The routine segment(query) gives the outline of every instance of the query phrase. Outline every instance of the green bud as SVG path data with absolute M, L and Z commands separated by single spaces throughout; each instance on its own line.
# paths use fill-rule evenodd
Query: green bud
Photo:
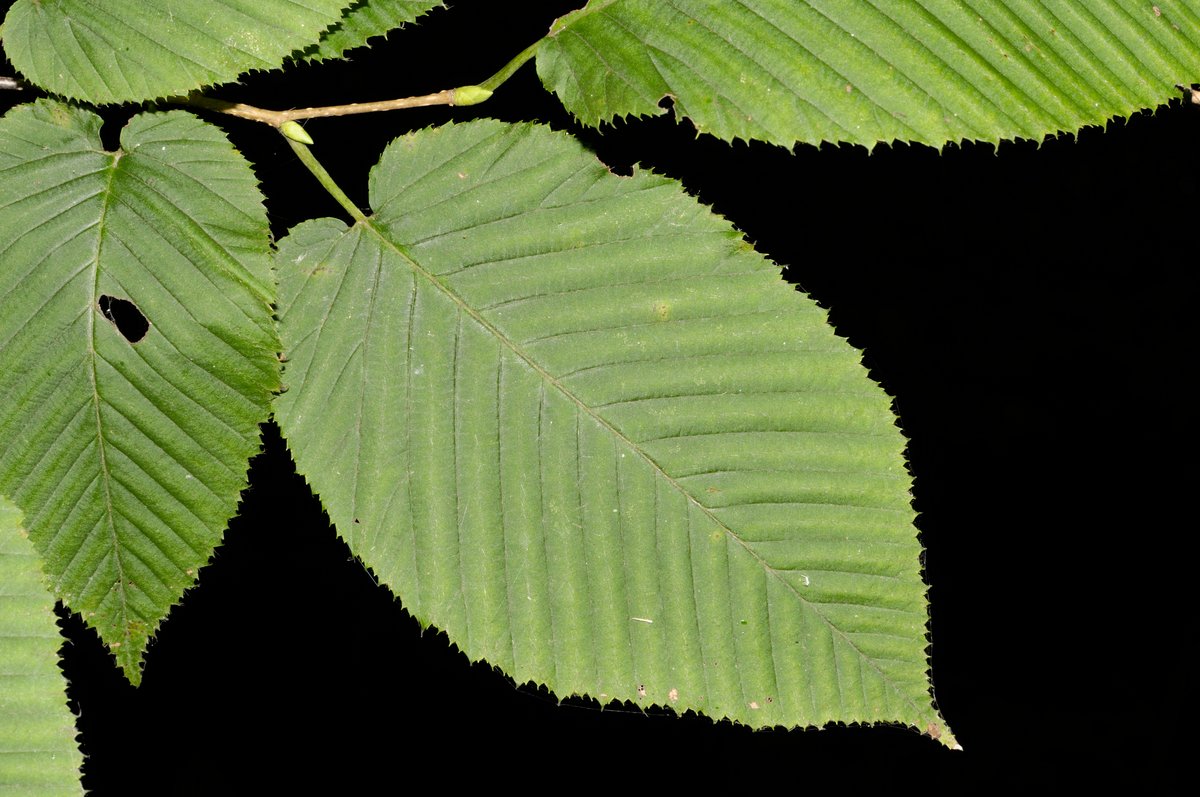
M 484 102 L 492 96 L 493 91 L 478 86 L 473 85 L 455 88 L 454 93 L 453 105 L 458 106 L 465 106 L 478 104 Z
M 293 120 L 289 120 L 280 125 L 278 129 L 283 135 L 292 140 L 308 145 L 313 145 L 314 141 L 300 124 Z

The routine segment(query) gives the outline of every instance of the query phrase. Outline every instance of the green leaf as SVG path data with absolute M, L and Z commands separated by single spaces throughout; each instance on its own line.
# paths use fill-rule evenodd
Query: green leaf
M 66 703 L 66 683 L 58 666 L 58 651 L 62 643 L 54 611 L 54 600 L 43 584 L 39 558 L 21 526 L 20 512 L 4 496 L 0 496 L 0 689 L 0 790 L 7 794 L 42 795 L 83 794 L 78 780 L 82 758 L 75 742 L 76 730 L 73 716 Z
M 390 31 L 411 23 L 435 8 L 445 7 L 443 0 L 359 0 L 348 9 L 340 22 L 325 33 L 318 44 L 303 50 L 302 57 L 308 60 L 319 61 L 342 57 L 349 50 L 366 45 L 371 37 L 385 35 Z
M 102 0 L 16 0 L 3 25 L 3 47 L 12 63 L 27 79 L 53 93 L 94 103 L 139 101 L 184 94 L 204 86 L 233 80 L 246 71 L 279 68 L 287 56 L 318 41 L 323 31 L 338 21 L 351 0 Z
M 0 489 L 24 510 L 30 536 L 42 555 L 55 594 L 96 628 L 132 681 L 138 682 L 141 655 L 154 629 L 208 559 L 236 505 L 278 377 L 267 222 L 254 174 L 217 128 L 181 111 L 136 116 L 122 132 L 122 150 L 106 153 L 99 138 L 99 117 L 49 100 L 14 108 L 0 122 L 0 362 Z M 130 329 L 124 317 L 144 319 L 148 326 Z
M 669 179 L 642 172 L 617 178 L 570 138 L 538 126 L 485 121 L 410 134 L 392 143 L 371 175 L 372 217 L 351 227 L 330 218 L 303 223 L 279 245 L 281 332 L 288 358 L 275 414 L 299 465 L 352 549 L 420 620 L 441 627 L 472 660 L 487 659 L 521 682 L 538 681 L 556 692 L 695 710 L 755 726 L 898 721 L 954 742 L 931 703 L 925 650 L 927 611 L 901 436 L 884 393 L 868 379 L 857 352 L 831 332 L 824 311 L 780 280 L 778 269 Z
M 1086 3 L 1048 3 L 1026 0 L 966 4 L 949 0 L 888 0 L 884 2 L 845 2 L 841 0 L 740 0 L 717 3 L 706 0 L 591 0 L 587 7 L 559 19 L 537 51 L 537 68 L 543 82 L 581 122 L 595 126 L 621 116 L 664 114 L 660 101 L 669 96 L 677 113 L 692 120 L 698 129 L 725 140 L 758 139 L 789 147 L 795 143 L 850 142 L 873 147 L 876 142 L 898 140 L 938 145 L 965 140 L 1040 139 L 1059 130 L 1073 131 L 1165 102 L 1177 94 L 1174 85 L 1200 79 L 1200 11 L 1193 0 L 1167 0 L 1154 4 L 1129 0 L 1090 0 Z

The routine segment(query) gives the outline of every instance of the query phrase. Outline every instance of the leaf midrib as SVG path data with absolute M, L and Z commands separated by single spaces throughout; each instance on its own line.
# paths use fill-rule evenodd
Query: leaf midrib
M 112 161 L 108 168 L 107 181 L 102 192 L 99 216 L 96 226 L 96 240 L 90 277 L 91 285 L 87 315 L 87 351 L 97 440 L 97 452 L 104 495 L 105 518 L 110 538 L 117 575 L 116 589 L 120 607 L 119 614 L 123 648 L 127 648 L 131 640 L 128 601 L 125 585 L 126 581 L 114 516 L 114 509 L 101 409 L 101 401 L 97 363 L 96 312 L 99 296 L 100 265 L 106 228 L 105 224 L 112 201 L 111 194 L 118 166 L 124 153 L 119 151 L 111 154 Z M 127 657 L 129 653 L 125 650 L 119 658 Z
M 802 604 L 817 617 L 879 675 L 883 681 L 921 716 L 932 716 L 929 708 L 917 705 L 909 695 L 889 678 L 870 656 L 864 653 L 847 634 L 835 625 L 814 604 L 803 596 L 734 531 L 717 517 L 633 441 L 584 402 L 492 323 L 484 317 L 436 275 L 426 269 L 401 245 L 394 242 L 374 222 L 374 214 L 354 224 L 362 226 L 376 236 L 382 244 L 393 251 L 409 265 L 415 273 L 425 279 L 489 332 L 503 345 L 535 371 L 545 383 L 551 385 L 576 406 L 640 457 L 661 477 L 747 552 L 768 574 L 779 582 Z

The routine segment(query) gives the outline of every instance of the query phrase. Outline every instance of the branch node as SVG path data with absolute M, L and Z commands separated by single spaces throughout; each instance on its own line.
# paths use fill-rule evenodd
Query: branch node
M 466 106 L 479 104 L 489 99 L 492 95 L 494 91 L 475 85 L 461 86 L 453 90 L 453 95 L 452 104 L 456 106 Z
M 283 135 L 292 140 L 307 145 L 313 145 L 314 141 L 304 128 L 297 122 L 293 120 L 288 120 L 279 125 L 278 129 Z

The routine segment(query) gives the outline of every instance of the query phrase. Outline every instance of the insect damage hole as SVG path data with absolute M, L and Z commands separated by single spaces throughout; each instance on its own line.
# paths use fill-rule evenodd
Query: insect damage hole
M 101 295 L 98 300 L 98 307 L 106 319 L 111 322 L 126 340 L 131 343 L 136 343 L 142 340 L 148 332 L 150 323 L 133 302 L 127 300 L 105 295 Z

